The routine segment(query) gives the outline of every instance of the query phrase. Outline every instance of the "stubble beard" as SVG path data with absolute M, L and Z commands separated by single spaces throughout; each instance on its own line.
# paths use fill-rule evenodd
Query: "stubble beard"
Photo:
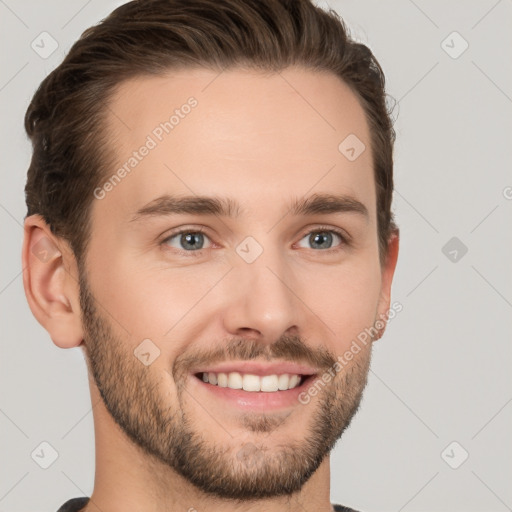
M 107 409 L 118 426 L 148 459 L 150 464 L 163 465 L 179 474 L 202 492 L 220 499 L 247 501 L 289 495 L 300 490 L 322 463 L 358 411 L 367 379 L 371 356 L 371 344 L 357 355 L 330 383 L 319 390 L 315 401 L 296 407 L 311 407 L 309 423 L 295 426 L 305 434 L 301 439 L 278 445 L 272 441 L 272 433 L 279 431 L 280 425 L 293 420 L 293 410 L 285 416 L 261 413 L 241 415 L 241 424 L 246 430 L 254 433 L 254 442 L 236 440 L 226 435 L 228 441 L 224 446 L 205 439 L 204 433 L 214 421 L 202 408 L 196 407 L 196 411 L 205 416 L 199 426 L 189 417 L 187 404 L 194 404 L 184 384 L 186 376 L 176 370 L 176 398 L 167 404 L 162 395 L 162 375 L 140 362 L 127 347 L 131 346 L 130 341 L 115 336 L 108 320 L 98 313 L 95 299 L 88 286 L 84 273 L 80 272 L 80 299 L 84 332 L 84 347 L 87 365 Z M 254 356 L 263 349 L 257 343 L 241 340 L 245 344 L 244 355 Z M 283 339 L 275 345 L 284 353 L 288 350 Z

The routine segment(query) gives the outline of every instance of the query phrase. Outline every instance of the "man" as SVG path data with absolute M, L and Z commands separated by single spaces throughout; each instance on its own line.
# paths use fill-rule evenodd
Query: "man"
M 383 74 L 369 49 L 349 39 L 342 21 L 305 0 L 159 0 L 127 3 L 81 36 L 61 65 L 42 82 L 26 113 L 26 128 L 34 147 L 26 188 L 28 210 L 23 250 L 24 288 L 32 312 L 60 348 L 82 347 L 88 365 L 95 431 L 96 469 L 93 496 L 69 500 L 59 512 L 198 511 L 328 511 L 353 509 L 331 504 L 329 454 L 357 411 L 367 379 L 372 343 L 382 335 L 390 306 L 390 290 L 398 253 L 398 231 L 391 212 L 393 128 L 386 109 Z

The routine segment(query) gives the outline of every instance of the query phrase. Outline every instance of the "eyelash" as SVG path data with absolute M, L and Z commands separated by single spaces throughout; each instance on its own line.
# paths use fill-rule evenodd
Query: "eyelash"
M 331 253 L 340 251 L 344 247 L 350 246 L 350 238 L 341 230 L 326 226 L 320 226 L 310 231 L 306 232 L 300 239 L 301 242 L 306 236 L 316 233 L 334 233 L 342 240 L 338 247 L 337 247 L 315 251 L 316 252 Z M 160 242 L 160 246 L 165 246 L 168 241 L 181 234 L 194 234 L 199 233 L 204 235 L 209 238 L 206 232 L 203 228 L 184 228 L 177 231 L 173 232 Z M 188 251 L 172 248 L 171 250 L 188 257 L 197 257 L 202 256 L 204 251 L 209 249 L 202 249 L 194 251 Z

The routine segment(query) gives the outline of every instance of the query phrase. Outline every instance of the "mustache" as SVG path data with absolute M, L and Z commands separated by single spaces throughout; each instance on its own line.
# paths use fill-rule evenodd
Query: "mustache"
M 336 354 L 323 347 L 310 348 L 300 337 L 286 335 L 278 339 L 275 343 L 270 345 L 261 341 L 253 339 L 236 338 L 228 340 L 224 345 L 207 350 L 199 350 L 178 356 L 174 362 L 172 372 L 175 378 L 185 377 L 193 367 L 211 365 L 219 362 L 230 361 L 246 361 L 259 358 L 266 361 L 281 360 L 301 364 L 306 364 L 324 370 L 331 368 L 337 361 Z

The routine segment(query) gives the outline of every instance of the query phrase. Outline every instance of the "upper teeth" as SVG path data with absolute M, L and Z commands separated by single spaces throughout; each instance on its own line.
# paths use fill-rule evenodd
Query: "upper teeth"
M 244 389 L 245 391 L 256 392 L 260 391 L 267 392 L 275 392 L 279 390 L 288 390 L 296 387 L 300 384 L 301 376 L 294 374 L 287 374 L 277 375 L 277 374 L 262 376 L 262 377 L 251 374 L 241 374 L 237 372 L 223 373 L 203 372 L 202 377 L 204 382 L 208 382 L 213 385 L 217 385 L 220 387 L 228 387 L 234 389 Z

